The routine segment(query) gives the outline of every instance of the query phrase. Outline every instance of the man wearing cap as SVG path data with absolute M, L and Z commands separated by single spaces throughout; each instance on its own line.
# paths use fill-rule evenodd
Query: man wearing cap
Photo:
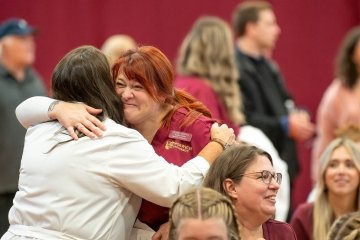
M 8 212 L 12 204 L 13 197 L 18 189 L 18 183 L 19 171 L 25 133 L 25 130 L 18 122 L 15 115 L 15 107 L 24 100 L 32 96 L 41 95 L 45 95 L 45 89 L 42 81 L 37 74 L 31 67 L 35 59 L 35 47 L 34 36 L 36 29 L 28 25 L 26 21 L 22 19 L 9 19 L 0 26 L 0 120 L 1 124 L 0 133 L 0 235 L 6 232 L 9 225 L 8 220 Z

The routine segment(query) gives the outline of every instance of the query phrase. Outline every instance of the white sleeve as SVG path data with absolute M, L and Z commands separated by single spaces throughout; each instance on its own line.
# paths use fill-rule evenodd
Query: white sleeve
M 125 188 L 139 196 L 158 205 L 166 207 L 170 207 L 172 203 L 178 196 L 191 188 L 200 186 L 209 168 L 209 163 L 203 158 L 198 156 L 187 162 L 181 167 L 169 163 L 163 158 L 157 155 L 151 145 L 137 132 L 133 130 L 132 137 L 131 137 L 123 131 L 125 138 L 109 138 L 104 137 L 102 140 L 107 139 L 112 142 L 112 149 L 109 149 L 107 158 L 107 171 L 112 178 L 114 184 Z
M 51 98 L 40 96 L 35 96 L 37 97 L 33 97 L 29 98 L 18 105 L 15 111 L 18 120 L 22 125 L 23 127 L 27 128 L 33 125 L 40 124 L 38 123 L 46 122 L 51 120 L 48 115 L 48 109 L 51 104 L 55 100 Z
M 241 127 L 239 135 L 238 134 L 237 139 L 254 145 L 268 152 L 271 156 L 273 160 L 274 169 L 278 172 L 282 172 L 282 182 L 279 190 L 277 194 L 276 209 L 276 214 L 275 219 L 281 221 L 286 221 L 290 205 L 290 176 L 289 178 L 287 163 L 281 159 L 277 151 L 273 145 L 270 139 L 259 129 L 252 126 L 246 125 L 247 126 Z

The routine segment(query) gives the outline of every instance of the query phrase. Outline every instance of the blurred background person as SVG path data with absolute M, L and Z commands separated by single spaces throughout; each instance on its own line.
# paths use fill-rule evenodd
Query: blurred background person
M 276 210 L 275 204 L 276 200 L 276 196 L 281 183 L 282 175 L 274 171 L 271 156 L 266 152 L 254 146 L 246 144 L 234 144 L 222 153 L 214 162 L 210 168 L 204 180 L 203 186 L 211 188 L 229 197 L 232 201 L 236 210 L 240 227 L 240 235 L 241 239 L 251 239 L 284 240 L 297 239 L 294 231 L 290 225 L 284 222 L 273 220 Z
M 335 133 L 336 138 L 347 138 L 351 140 L 355 143 L 360 147 L 360 126 L 358 125 L 350 124 L 336 130 Z M 310 193 L 307 199 L 307 202 L 314 202 L 316 194 L 316 188 L 314 187 Z
M 257 146 L 269 152 L 273 159 L 275 169 L 283 174 L 283 181 L 277 197 L 276 210 L 276 219 L 286 221 L 290 203 L 290 187 L 289 176 L 287 170 L 287 164 L 280 158 L 278 153 L 271 142 L 260 129 L 254 127 L 246 124 L 244 115 L 242 111 L 242 97 L 237 83 L 238 75 L 235 62 L 233 38 L 229 25 L 223 20 L 217 17 L 211 16 L 203 16 L 196 21 L 184 39 L 180 47 L 177 65 L 177 77 L 174 84 L 178 88 L 186 91 L 205 104 L 211 112 L 213 118 L 220 120 L 234 128 L 237 135 L 237 139 Z
M 280 33 L 280 29 L 276 22 L 276 18 L 273 11 L 270 3 L 265 1 L 244 1 L 238 5 L 233 14 L 233 24 L 236 40 L 236 54 L 237 66 L 240 74 L 239 83 L 243 98 L 245 115 L 248 123 L 261 129 L 270 139 L 279 153 L 281 158 L 288 164 L 288 168 L 291 180 L 294 180 L 299 170 L 295 141 L 300 140 L 306 140 L 313 136 L 314 132 L 314 125 L 310 122 L 309 115 L 303 111 L 296 111 L 293 100 L 285 87 L 284 82 L 278 68 L 268 60 L 269 54 L 274 48 L 277 39 Z
M 324 151 L 320 160 L 319 173 L 315 188 L 315 198 L 314 202 L 306 203 L 299 205 L 292 216 L 291 223 L 299 239 L 308 240 L 326 239 L 330 228 L 334 221 L 345 214 L 360 210 L 360 151 L 358 145 L 348 138 L 337 138 L 332 141 Z
M 177 77 L 175 81 L 175 86 L 186 91 L 204 103 L 209 109 L 214 117 L 223 121 L 229 125 L 236 128 L 235 133 L 239 132 L 239 126 L 245 122 L 245 118 L 242 109 L 242 102 L 237 83 L 237 79 L 238 75 L 235 63 L 231 30 L 225 21 L 215 16 L 206 16 L 198 18 L 182 42 L 177 61 Z
M 0 25 L 0 120 L 3 125 L 0 131 L 0 235 L 6 232 L 9 225 L 8 220 L 8 214 L 9 210 L 12 205 L 12 201 L 18 188 L 19 170 L 24 141 L 25 129 L 17 122 L 15 114 L 15 109 L 18 104 L 29 97 L 37 95 L 45 95 L 46 93 L 42 80 L 32 67 L 35 60 L 35 47 L 34 34 L 38 31 L 33 27 L 28 25 L 25 20 L 13 18 L 7 20 Z
M 360 126 L 360 41 L 360 27 L 356 27 L 349 31 L 345 37 L 339 49 L 336 59 L 336 78 L 328 87 L 324 93 L 317 111 L 317 135 L 314 143 L 312 155 L 312 173 L 313 181 L 317 179 L 319 159 L 326 146 L 335 138 L 335 131 L 348 125 L 352 124 Z
M 101 49 L 105 55 L 109 56 L 112 64 L 127 50 L 135 48 L 137 45 L 134 39 L 128 35 L 122 34 L 116 34 L 118 35 L 113 35 L 106 39 L 103 44 L 101 48 Z
M 216 191 L 208 188 L 196 188 L 180 196 L 173 204 L 170 210 L 169 219 L 170 225 L 169 236 L 169 240 L 183 240 L 188 239 L 199 240 L 206 239 L 229 240 L 236 240 L 240 239 L 239 228 L 234 207 L 229 199 Z
M 235 53 L 237 65 L 240 74 L 239 83 L 243 98 L 244 110 L 247 122 L 251 125 L 261 129 L 272 142 L 282 159 L 287 163 L 288 171 L 290 178 L 290 188 L 293 192 L 293 183 L 299 171 L 299 163 L 296 145 L 296 141 L 302 141 L 310 139 L 314 134 L 315 130 L 315 126 L 311 123 L 309 114 L 305 111 L 297 109 L 293 100 L 285 86 L 283 78 L 277 65 L 270 58 L 275 47 L 276 42 L 281 31 L 276 21 L 276 17 L 270 3 L 266 1 L 255 0 L 241 2 L 235 9 L 233 13 L 233 28 L 235 35 Z M 289 216 L 291 217 L 292 207 L 290 207 Z M 289 206 L 293 204 L 291 199 Z

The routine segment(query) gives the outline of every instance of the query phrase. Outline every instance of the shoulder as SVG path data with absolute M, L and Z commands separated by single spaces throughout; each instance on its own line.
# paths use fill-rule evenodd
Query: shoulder
M 267 228 L 268 231 L 272 237 L 270 238 L 273 239 L 296 239 L 296 235 L 294 230 L 291 225 L 285 222 L 282 222 L 275 220 L 270 219 L 264 223 L 264 228 Z
M 175 79 L 175 86 L 176 88 L 184 90 L 190 93 L 191 94 L 199 92 L 213 92 L 213 90 L 212 88 L 206 80 L 201 78 L 190 76 L 180 76 Z
M 350 91 L 338 80 L 336 78 L 326 89 L 323 95 L 322 101 L 322 104 L 327 103 L 332 103 L 337 99 L 339 94 L 344 94 Z
M 139 132 L 134 129 L 132 129 L 117 123 L 111 119 L 108 118 L 104 120 L 104 124 L 106 128 L 106 130 L 104 134 L 104 137 L 121 137 L 132 138 L 142 140 L 144 140 L 144 138 Z
M 185 127 L 188 128 L 193 129 L 195 130 L 199 128 L 205 128 L 210 129 L 212 124 L 214 123 L 214 120 L 205 116 L 199 116 L 194 122 L 188 126 Z M 174 113 L 171 121 L 172 123 L 172 125 L 179 124 L 177 125 L 181 124 L 186 117 L 189 111 L 187 109 L 183 108 L 178 108 Z
M 292 230 L 292 229 L 291 225 L 285 222 L 278 221 L 273 219 L 270 219 L 264 223 L 265 225 L 270 226 L 273 228 L 278 228 L 282 229 L 280 228 L 288 229 Z
M 7 75 L 8 74 L 8 70 L 6 69 L 4 65 L 1 64 L 1 61 L 0 64 L 0 79 Z
M 187 110 L 183 108 L 179 108 L 174 114 L 171 121 L 171 130 L 173 130 L 187 133 L 191 135 L 191 142 L 193 146 L 197 145 L 202 146 L 206 144 L 210 139 L 211 127 L 214 122 L 214 120 L 204 116 L 201 116 L 195 120 L 195 121 L 188 125 L 184 126 L 182 124 L 186 116 L 187 116 L 188 110 Z
M 293 215 L 292 219 L 300 218 L 304 218 L 310 217 L 312 216 L 313 208 L 313 204 L 312 202 L 310 203 L 304 203 L 298 206 L 295 211 Z
M 296 211 L 312 211 L 313 207 L 313 203 L 311 202 L 309 203 L 305 203 L 301 204 L 298 206 Z

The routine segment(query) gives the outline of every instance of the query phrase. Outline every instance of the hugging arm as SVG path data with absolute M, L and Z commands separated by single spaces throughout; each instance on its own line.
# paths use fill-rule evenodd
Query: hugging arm
M 46 121 L 57 120 L 67 129 L 72 138 L 77 139 L 79 138 L 75 132 L 75 128 L 89 137 L 93 138 L 97 136 L 100 137 L 105 129 L 104 124 L 94 116 L 102 112 L 102 109 L 96 109 L 82 103 L 70 103 L 56 100 L 46 97 L 31 97 L 20 104 L 16 109 L 16 115 L 20 123 L 26 128 Z

